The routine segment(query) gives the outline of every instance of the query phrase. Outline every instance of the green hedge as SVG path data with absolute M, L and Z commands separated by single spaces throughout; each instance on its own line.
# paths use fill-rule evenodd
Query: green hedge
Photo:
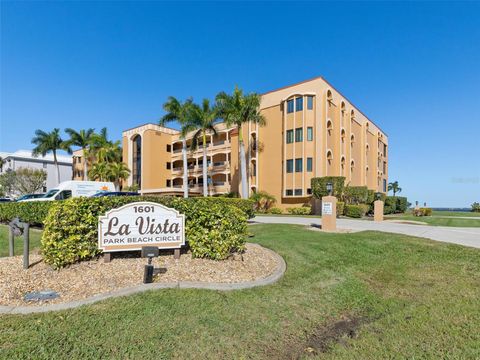
M 367 203 L 368 195 L 368 190 L 367 186 L 346 186 L 344 192 L 344 198 L 346 203 L 348 204 L 352 204 Z
M 338 217 L 343 215 L 344 214 L 345 204 L 344 202 L 338 201 L 336 205 L 336 216 Z
M 245 236 L 247 228 L 247 214 L 229 201 L 214 201 L 219 198 L 199 198 L 189 199 L 166 197 L 136 197 L 127 197 L 75 198 L 63 201 L 54 202 L 49 213 L 44 222 L 45 227 L 42 237 L 42 252 L 45 262 L 57 269 L 76 262 L 93 258 L 102 252 L 97 248 L 98 236 L 98 217 L 105 214 L 109 210 L 132 202 L 143 201 L 152 201 L 175 209 L 184 214 L 186 218 L 186 235 L 188 243 L 194 257 L 205 257 L 213 259 L 226 259 L 232 252 L 244 250 Z
M 365 204 L 360 204 L 362 205 L 345 205 L 345 215 L 349 217 L 356 218 L 360 218 L 364 216 L 365 214 Z
M 22 221 L 32 224 L 37 225 L 42 225 L 53 203 L 52 201 L 39 201 L 37 202 L 16 202 L 0 203 L 0 222 L 7 223 L 13 219 L 18 217 Z
M 311 185 L 312 193 L 315 198 L 320 199 L 324 196 L 327 196 L 328 194 L 326 187 L 327 183 L 331 182 L 333 185 L 333 196 L 338 197 L 336 198 L 341 198 L 344 189 L 345 177 L 325 176 L 327 177 L 317 177 L 311 179 Z
M 6 223 L 17 217 L 22 221 L 38 225 L 43 224 L 50 208 L 57 202 L 53 201 L 41 201 L 33 202 L 18 202 L 0 203 L 0 222 Z M 228 204 L 236 207 L 243 211 L 249 219 L 254 217 L 253 201 L 245 199 L 214 197 L 210 197 L 206 198 L 189 198 L 188 201 L 207 201 L 210 203 L 224 205 Z M 151 201 L 156 202 L 161 201 L 161 203 L 167 202 L 175 198 L 171 197 L 143 196 L 137 196 L 133 197 L 121 197 L 124 198 L 129 198 L 128 202 L 139 201 Z M 112 200 L 115 201 L 123 201 L 121 200 Z
M 295 215 L 310 215 L 311 213 L 311 206 L 304 206 L 302 207 L 297 207 L 287 208 L 287 212 L 290 214 Z
M 404 213 L 407 211 L 408 207 L 408 201 L 406 197 L 392 196 L 387 196 L 384 201 L 385 201 L 384 208 L 384 214 Z

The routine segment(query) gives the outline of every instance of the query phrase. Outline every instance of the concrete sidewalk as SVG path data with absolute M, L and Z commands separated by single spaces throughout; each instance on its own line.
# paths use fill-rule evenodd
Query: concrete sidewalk
M 377 223 L 372 221 L 367 220 L 337 219 L 337 227 L 340 229 L 346 229 L 354 231 L 361 231 L 368 230 L 388 232 L 427 238 L 432 240 L 445 242 L 467 246 L 471 247 L 480 248 L 480 228 L 445 227 L 439 226 L 415 225 L 395 223 L 386 221 Z M 251 222 L 256 223 L 291 224 L 301 225 L 314 226 L 321 226 L 321 217 L 271 216 L 257 216 Z

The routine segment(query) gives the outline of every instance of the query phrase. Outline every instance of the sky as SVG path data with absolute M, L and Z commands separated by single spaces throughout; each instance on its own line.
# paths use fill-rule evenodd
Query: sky
M 206 97 L 212 99 L 220 91 L 230 92 L 236 84 L 245 90 L 260 93 L 322 75 L 389 135 L 389 181 L 397 181 L 410 201 L 434 207 L 465 207 L 480 199 L 480 2 L 474 2 L 243 2 L 188 3 L 140 2 L 82 2 L 1 1 L 0 37 L 0 152 L 32 148 L 31 141 L 35 129 L 107 127 L 112 138 L 120 139 L 123 130 L 149 122 L 157 122 L 163 113 L 162 105 L 170 95 L 183 99 L 192 96 L 197 102 Z

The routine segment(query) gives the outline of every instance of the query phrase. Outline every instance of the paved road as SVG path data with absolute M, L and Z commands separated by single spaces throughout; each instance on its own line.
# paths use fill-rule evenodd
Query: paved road
M 480 248 L 480 228 L 445 227 L 439 226 L 401 224 L 387 221 L 377 223 L 372 221 L 363 220 L 337 219 L 337 227 L 340 229 L 348 229 L 354 231 L 372 230 L 395 233 L 404 234 L 412 236 L 422 237 L 437 241 L 440 241 L 472 247 Z M 318 217 L 307 217 L 257 216 L 251 221 L 259 223 L 291 224 L 317 226 L 321 225 L 321 219 Z

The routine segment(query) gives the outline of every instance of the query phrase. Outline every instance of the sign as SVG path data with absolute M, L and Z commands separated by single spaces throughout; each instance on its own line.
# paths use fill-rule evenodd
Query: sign
M 331 202 L 323 202 L 322 205 L 322 215 L 332 215 L 333 209 L 333 207 Z
M 140 250 L 145 246 L 152 246 L 167 249 L 175 249 L 185 245 L 185 216 L 174 209 L 152 202 L 135 202 L 123 206 L 119 208 L 108 211 L 104 216 L 99 216 L 98 239 L 98 247 L 105 252 L 124 251 Z

